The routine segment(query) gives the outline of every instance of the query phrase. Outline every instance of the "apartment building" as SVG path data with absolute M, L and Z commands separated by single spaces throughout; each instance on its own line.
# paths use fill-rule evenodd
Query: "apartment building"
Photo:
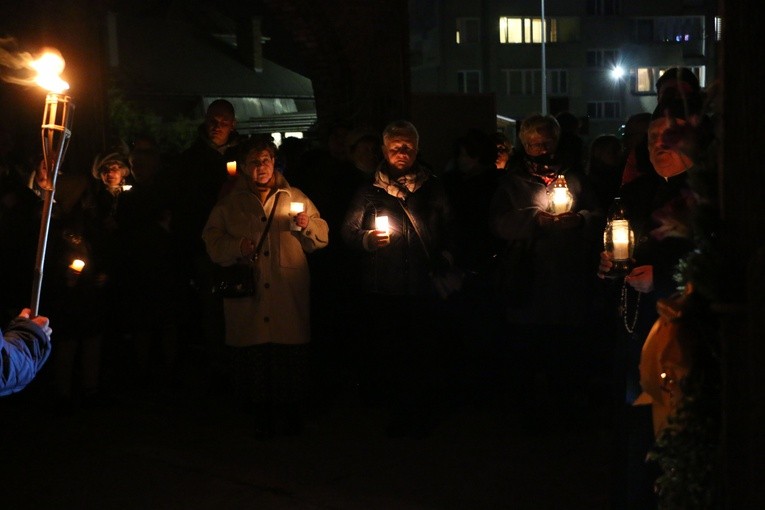
M 715 16 L 716 2 L 705 0 L 410 0 L 410 35 L 412 92 L 419 93 L 494 94 L 499 124 L 504 119 L 519 121 L 529 113 L 570 111 L 582 119 L 584 136 L 589 139 L 602 133 L 616 133 L 627 117 L 635 113 L 653 110 L 656 104 L 655 80 L 665 69 L 675 66 L 692 67 L 704 88 L 714 80 L 719 24 Z

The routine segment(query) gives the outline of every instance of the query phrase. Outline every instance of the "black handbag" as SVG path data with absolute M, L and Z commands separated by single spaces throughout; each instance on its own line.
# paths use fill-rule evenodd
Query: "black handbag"
M 224 298 L 241 298 L 255 295 L 260 277 L 259 255 L 271 225 L 278 203 L 280 195 L 277 194 L 266 225 L 254 253 L 249 260 L 242 261 L 228 266 L 214 265 L 212 294 Z
M 256 290 L 257 282 L 254 274 L 255 268 L 249 263 L 236 263 L 229 266 L 224 266 L 216 265 L 213 273 L 214 283 L 212 291 L 214 295 L 225 298 L 240 298 L 254 295 Z

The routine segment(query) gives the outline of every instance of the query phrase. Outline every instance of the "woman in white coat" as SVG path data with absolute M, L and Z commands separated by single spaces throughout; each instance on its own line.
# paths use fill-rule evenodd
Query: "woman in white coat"
M 328 245 L 328 226 L 311 200 L 297 188 L 291 187 L 284 177 L 274 169 L 277 148 L 270 139 L 256 137 L 242 144 L 238 162 L 239 174 L 237 182 L 212 210 L 202 235 L 208 254 L 214 263 L 225 266 L 253 258 L 258 244 L 266 228 L 271 211 L 275 207 L 273 219 L 257 257 L 259 277 L 254 295 L 240 298 L 224 298 L 225 339 L 231 355 L 233 387 L 251 404 L 256 416 L 256 435 L 266 437 L 277 431 L 289 434 L 299 433 L 302 428 L 300 406 L 304 399 L 307 386 L 310 331 L 309 270 L 306 254 Z M 290 206 L 294 203 L 302 204 L 303 212 L 293 213 Z

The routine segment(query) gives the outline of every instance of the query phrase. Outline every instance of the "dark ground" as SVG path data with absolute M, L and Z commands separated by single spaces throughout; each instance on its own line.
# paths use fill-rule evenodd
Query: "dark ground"
M 550 424 L 549 430 L 527 430 L 513 410 L 512 403 L 503 392 L 490 391 L 490 381 L 443 400 L 433 435 L 423 439 L 389 439 L 384 432 L 385 415 L 378 406 L 361 404 L 350 384 L 319 388 L 302 436 L 260 440 L 253 438 L 250 417 L 238 411 L 224 390 L 209 388 L 196 363 L 186 360 L 175 381 L 158 390 L 115 387 L 116 403 L 102 408 L 60 410 L 49 405 L 44 373 L 23 392 L 0 400 L 0 422 L 3 432 L 0 454 L 4 469 L 0 482 L 0 509 L 336 509 L 608 509 L 611 436 L 602 416 L 585 412 L 577 420 Z

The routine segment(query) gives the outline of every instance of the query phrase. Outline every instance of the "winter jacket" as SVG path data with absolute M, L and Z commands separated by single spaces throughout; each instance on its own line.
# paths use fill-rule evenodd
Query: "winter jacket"
M 635 235 L 634 266 L 651 265 L 653 269 L 653 291 L 641 296 L 636 334 L 640 341 L 644 340 L 658 316 L 656 304 L 659 299 L 668 297 L 678 291 L 678 283 L 673 276 L 677 273 L 680 260 L 689 254 L 695 247 L 691 226 L 691 214 L 696 201 L 688 183 L 688 171 L 665 180 L 652 170 L 651 172 L 640 176 L 624 186 L 621 191 L 621 197 L 626 209 L 626 214 Z
M 511 322 L 531 324 L 555 324 L 571 326 L 587 324 L 591 320 L 592 304 L 599 251 L 602 246 L 603 215 L 593 191 L 580 174 L 563 172 L 574 200 L 571 211 L 580 214 L 580 224 L 572 228 L 543 227 L 537 224 L 537 215 L 547 210 L 552 183 L 546 185 L 541 178 L 531 174 L 521 166 L 502 177 L 490 204 L 490 221 L 493 232 L 507 243 L 500 265 L 501 293 L 508 303 L 507 314 Z
M 22 390 L 36 375 L 49 356 L 51 348 L 50 339 L 39 326 L 29 319 L 17 318 L 11 322 L 4 335 L 0 330 L 0 397 Z
M 244 178 L 240 178 L 231 191 L 212 210 L 202 235 L 208 254 L 214 263 L 226 266 L 236 263 L 241 258 L 240 243 L 246 237 L 258 243 L 264 230 L 268 216 L 278 196 L 277 210 L 258 259 L 260 274 L 256 296 L 224 299 L 225 336 L 227 345 L 238 347 L 269 343 L 292 344 L 305 344 L 310 340 L 309 305 L 310 278 L 306 254 L 328 245 L 328 226 L 311 200 L 300 189 L 291 187 L 281 174 L 276 174 L 276 191 L 269 196 L 264 204 L 250 191 Z M 301 231 L 291 231 L 290 202 L 302 202 L 310 218 L 308 226 Z
M 238 144 L 242 138 L 235 131 L 230 135 L 228 143 L 222 147 L 214 147 L 204 132 L 204 126 L 200 126 L 199 134 L 195 142 L 178 156 L 174 170 L 175 190 L 170 201 L 173 212 L 172 229 L 180 244 L 180 251 L 191 258 L 204 253 L 204 246 L 199 237 L 212 209 L 220 198 L 221 191 L 229 177 L 226 166 L 227 162 L 236 160 Z
M 371 294 L 420 296 L 436 296 L 429 273 L 446 271 L 453 261 L 450 235 L 451 211 L 445 189 L 439 178 L 430 174 L 418 189 L 402 198 L 391 195 L 386 190 L 375 184 L 367 184 L 359 188 L 351 202 L 342 227 L 342 236 L 346 244 L 359 255 L 360 281 L 361 291 Z M 389 216 L 390 244 L 374 251 L 367 251 L 364 246 L 364 239 L 368 232 L 375 229 L 376 216 Z M 404 209 L 408 210 L 418 224 L 424 239 L 420 239 Z

